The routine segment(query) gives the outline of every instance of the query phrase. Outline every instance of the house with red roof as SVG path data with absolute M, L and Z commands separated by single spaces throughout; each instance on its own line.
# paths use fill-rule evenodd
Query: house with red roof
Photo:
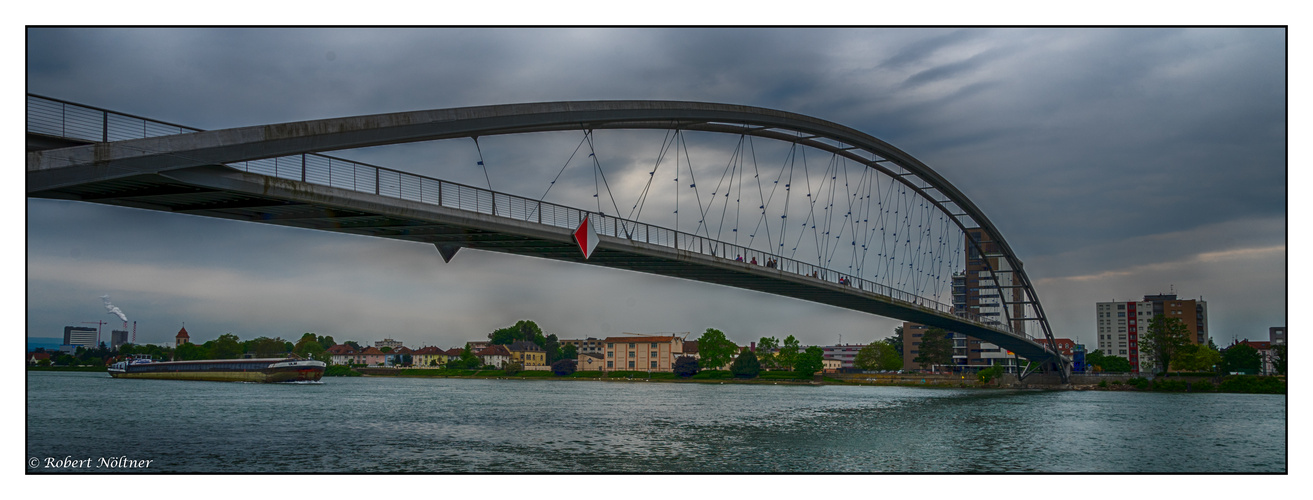
M 407 347 L 401 346 L 390 352 L 385 353 L 385 366 L 409 366 L 413 364 L 413 351 Z
M 336 344 L 325 351 L 331 355 L 330 363 L 336 365 L 359 364 L 366 364 L 358 351 L 350 345 L 344 344 Z
M 375 347 L 369 347 L 360 352 L 359 358 L 368 366 L 384 366 L 386 357 L 385 353 Z
M 51 358 L 50 353 L 40 352 L 30 352 L 28 361 L 29 365 L 36 365 L 39 361 L 44 360 L 50 360 Z
M 415 350 L 412 353 L 414 366 L 420 368 L 438 368 L 445 364 L 448 356 L 446 352 L 437 347 L 430 346 Z
M 477 352 L 476 354 L 484 365 L 490 365 L 498 368 L 502 367 L 511 360 L 511 353 L 505 346 L 493 344 Z
M 539 366 L 547 366 L 546 353 L 544 349 L 533 342 L 520 340 L 514 342 L 506 347 L 511 355 L 511 361 L 519 363 L 524 367 Z

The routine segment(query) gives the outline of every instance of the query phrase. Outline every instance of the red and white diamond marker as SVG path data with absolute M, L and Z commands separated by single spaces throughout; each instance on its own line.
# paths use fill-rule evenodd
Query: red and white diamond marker
M 580 247 L 587 260 L 598 244 L 598 237 L 589 218 L 585 218 L 574 232 L 574 236 Z

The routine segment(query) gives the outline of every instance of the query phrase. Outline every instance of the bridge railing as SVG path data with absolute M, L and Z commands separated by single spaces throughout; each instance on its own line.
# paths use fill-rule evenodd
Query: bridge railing
M 988 328 L 1035 340 L 1027 334 L 1015 332 L 1007 325 L 993 318 L 958 312 L 948 304 L 822 267 L 706 237 L 625 219 L 422 176 L 321 154 L 304 154 L 232 163 L 227 165 L 247 172 L 379 195 L 569 229 L 577 227 L 584 217 L 589 217 L 600 235 L 632 240 L 731 261 L 742 261 L 743 266 L 764 266 L 774 259 L 776 272 L 794 274 L 839 286 L 844 286 L 891 299 L 905 306 L 952 315 Z M 163 136 L 203 131 L 198 129 L 27 93 L 27 132 L 94 142 L 105 142 Z
M 50 98 L 28 94 L 26 105 L 26 132 L 94 142 L 106 142 L 181 134 L 202 131 L 198 129 Z

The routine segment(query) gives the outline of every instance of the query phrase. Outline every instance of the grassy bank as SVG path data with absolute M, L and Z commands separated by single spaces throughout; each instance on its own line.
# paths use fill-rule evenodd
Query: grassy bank
M 623 371 L 602 372 L 598 371 L 580 371 L 564 376 L 558 376 L 550 371 L 520 371 L 511 375 L 502 370 L 398 369 L 365 368 L 364 374 L 370 376 L 428 378 L 522 379 L 638 381 L 682 382 L 693 383 L 812 383 L 812 376 L 789 372 L 762 372 L 759 377 L 748 379 L 735 378 L 729 371 L 702 371 L 690 377 L 682 377 L 669 372 Z M 826 381 L 832 383 L 842 383 L 842 381 L 827 378 Z
M 1159 377 L 1152 380 L 1142 377 L 1137 377 L 1124 381 L 1101 382 L 1096 386 L 1084 387 L 1080 389 L 1127 391 L 1177 392 L 1186 393 L 1241 393 L 1264 394 L 1287 394 L 1287 383 L 1284 377 L 1248 375 L 1232 375 L 1221 378 L 1219 384 L 1216 377 Z

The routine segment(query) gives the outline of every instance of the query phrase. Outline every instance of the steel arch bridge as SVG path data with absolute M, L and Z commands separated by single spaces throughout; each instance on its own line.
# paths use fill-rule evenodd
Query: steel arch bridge
M 813 117 L 770 109 L 715 103 L 660 101 L 591 101 L 514 104 L 393 113 L 204 131 L 28 94 L 27 196 L 74 200 L 433 243 L 447 262 L 463 247 L 586 263 L 714 283 L 808 300 L 928 325 L 976 337 L 1058 370 L 1065 382 L 1071 366 L 1060 353 L 1036 293 L 1019 260 L 993 223 L 966 196 L 934 170 L 894 146 L 855 129 Z M 878 282 L 829 270 L 821 260 L 813 264 L 710 237 L 678 231 L 600 212 L 594 212 L 322 155 L 326 151 L 435 140 L 554 131 L 591 131 L 602 129 L 647 129 L 708 132 L 773 140 L 826 152 L 880 173 L 927 202 L 963 233 L 983 236 L 964 238 L 990 278 L 979 284 L 996 292 L 1002 319 L 983 317 Z M 601 235 L 597 252 L 586 261 L 575 246 L 571 230 L 587 216 Z M 729 257 L 733 254 L 776 261 L 775 267 L 754 266 Z M 1025 325 L 1038 325 L 1038 332 L 1027 334 Z

